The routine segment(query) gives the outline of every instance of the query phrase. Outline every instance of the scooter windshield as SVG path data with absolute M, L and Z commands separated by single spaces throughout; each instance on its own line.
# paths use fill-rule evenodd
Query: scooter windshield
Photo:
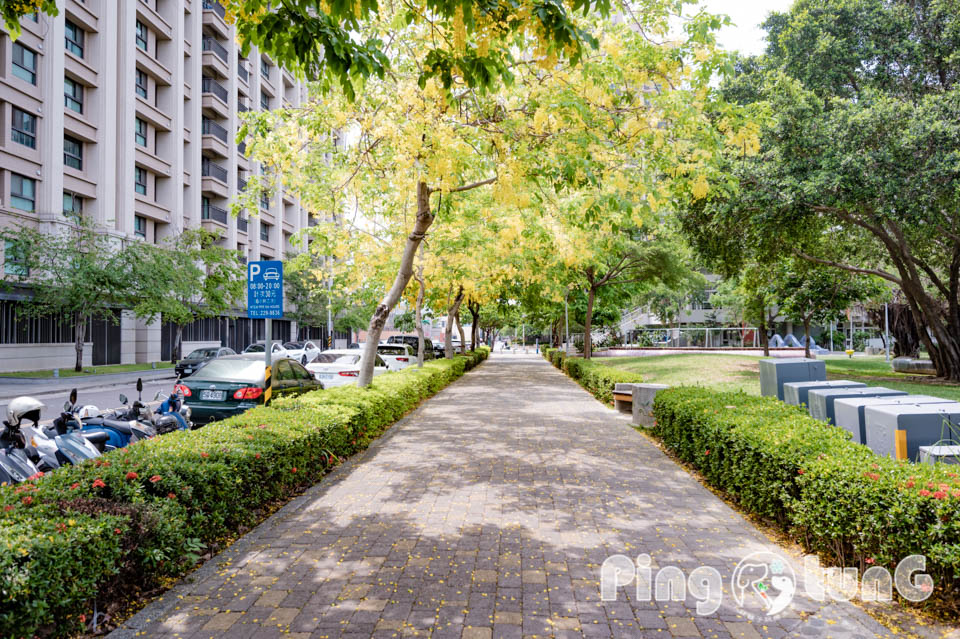
M 16 482 L 26 481 L 30 477 L 36 474 L 39 471 L 22 450 L 13 449 L 15 450 L 0 451 L 0 468 Z

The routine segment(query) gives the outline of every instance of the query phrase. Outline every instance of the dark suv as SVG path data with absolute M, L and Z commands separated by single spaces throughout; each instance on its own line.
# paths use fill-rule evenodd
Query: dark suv
M 419 346 L 419 340 L 418 336 L 399 335 L 394 335 L 387 339 L 387 344 L 406 344 L 412 347 L 415 353 Z M 430 339 L 425 337 L 424 340 L 424 360 L 430 360 L 435 358 L 435 354 L 433 344 Z

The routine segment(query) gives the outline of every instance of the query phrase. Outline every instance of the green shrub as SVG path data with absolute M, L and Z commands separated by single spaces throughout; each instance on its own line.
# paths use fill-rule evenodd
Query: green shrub
M 89 618 L 92 592 L 103 598 L 154 584 L 159 577 L 179 575 L 193 566 L 201 552 L 259 520 L 266 506 L 316 481 L 341 459 L 362 449 L 397 419 L 487 357 L 490 350 L 482 346 L 472 353 L 377 377 L 369 388 L 340 388 L 278 401 L 195 431 L 177 432 L 137 443 L 76 466 L 68 466 L 35 481 L 0 489 L 4 523 L 0 536 L 0 636 L 68 636 L 81 630 L 83 617 Z
M 602 363 L 577 357 L 566 358 L 563 364 L 563 369 L 570 377 L 577 381 L 601 401 L 611 405 L 613 401 L 612 393 L 617 383 L 642 383 L 642 378 L 639 374 L 611 367 Z
M 658 392 L 654 406 L 655 433 L 681 459 L 695 466 L 709 482 L 736 498 L 742 506 L 785 527 L 808 548 L 832 562 L 846 566 L 880 565 L 893 570 L 900 559 L 915 553 L 927 556 L 927 573 L 933 577 L 941 595 L 953 608 L 959 604 L 956 578 L 960 571 L 960 481 L 955 466 L 913 464 L 875 455 L 869 448 L 850 441 L 847 432 L 810 417 L 803 410 L 769 398 L 754 397 L 739 393 L 721 393 L 699 388 L 681 387 Z

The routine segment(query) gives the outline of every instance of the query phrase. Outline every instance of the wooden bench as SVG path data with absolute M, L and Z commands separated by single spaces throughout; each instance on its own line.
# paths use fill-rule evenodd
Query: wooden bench
M 618 391 L 613 391 L 614 406 L 618 411 L 626 413 L 632 413 L 632 408 L 633 396 L 632 392 Z

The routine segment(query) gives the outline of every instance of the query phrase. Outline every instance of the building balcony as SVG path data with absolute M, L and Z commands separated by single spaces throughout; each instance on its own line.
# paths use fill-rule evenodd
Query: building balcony
M 237 190 L 241 192 L 246 188 L 247 184 L 247 180 L 239 176 L 238 175 L 237 182 Z
M 229 67 L 227 49 L 214 38 L 210 36 L 204 36 L 202 40 L 202 49 L 203 53 L 202 60 L 203 65 L 216 70 L 221 76 L 228 77 Z
M 223 38 L 231 37 L 229 27 L 225 21 L 225 9 L 220 3 L 215 0 L 203 0 L 203 24 L 214 31 Z
M 202 118 L 202 149 L 214 152 L 218 157 L 227 158 L 229 151 L 229 144 L 227 130 L 215 122 L 206 118 Z
M 245 235 L 248 231 L 248 219 L 242 216 L 237 218 L 237 228 L 238 232 L 245 233 Z
M 208 158 L 204 157 L 201 161 L 201 175 L 205 177 L 210 177 L 216 179 L 225 184 L 227 183 L 228 172 L 226 168 L 214 162 Z
M 201 220 L 212 220 L 220 223 L 226 226 L 228 218 L 228 211 L 220 207 L 210 204 L 202 205 L 201 212 Z
M 246 67 L 242 64 L 238 64 L 238 78 L 245 83 L 249 84 L 249 72 Z
M 202 77 L 202 92 L 205 94 L 211 94 L 220 99 L 225 106 L 229 104 L 229 93 L 227 89 L 215 79 L 210 77 Z

